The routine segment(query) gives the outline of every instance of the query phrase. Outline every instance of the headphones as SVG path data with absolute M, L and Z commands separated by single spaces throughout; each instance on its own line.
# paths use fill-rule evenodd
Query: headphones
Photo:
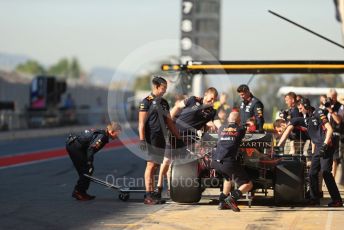
M 299 104 L 302 104 L 305 108 L 305 109 L 309 110 L 311 108 L 310 101 L 308 98 L 301 98 L 299 102 Z

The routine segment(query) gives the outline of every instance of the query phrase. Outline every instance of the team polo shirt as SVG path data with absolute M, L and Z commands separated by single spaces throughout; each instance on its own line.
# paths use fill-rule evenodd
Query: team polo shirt
M 213 107 L 213 106 L 204 105 L 203 102 L 203 98 L 192 96 L 192 97 L 185 99 L 184 102 L 185 106 L 176 121 L 176 125 L 178 130 L 183 131 L 194 128 L 198 130 L 202 128 L 207 122 L 214 120 L 215 114 L 216 116 L 216 111 Z
M 143 99 L 140 105 L 139 111 L 142 112 L 148 112 L 148 117 L 145 123 L 145 133 L 148 135 L 154 133 L 161 134 L 162 136 L 163 132 L 163 128 L 166 128 L 165 123 L 166 117 L 169 113 L 170 108 L 168 103 L 165 99 L 160 97 L 156 97 L 156 96 L 152 94 L 147 97 Z M 161 116 L 160 118 L 158 117 Z
M 236 125 L 238 124 L 232 123 L 227 124 L 229 125 L 225 125 L 221 126 L 218 132 L 219 136 L 216 150 L 213 159 L 221 161 L 227 159 L 225 158 L 231 159 L 235 159 L 242 140 L 245 135 L 245 131 L 247 131 L 241 126 Z
M 307 128 L 307 132 L 313 143 L 317 145 L 322 145 L 324 142 L 326 135 L 326 130 L 324 126 L 328 121 L 328 120 L 323 110 L 319 109 L 316 109 L 310 117 L 302 118 L 303 117 L 294 118 L 290 121 L 291 125 L 296 126 L 306 127 Z
M 260 131 L 263 130 L 264 120 L 264 106 L 260 100 L 252 95 L 251 96 L 251 100 L 247 102 L 243 101 L 241 103 L 240 107 L 240 111 L 241 125 L 245 125 L 248 119 L 255 117 L 257 125 L 257 126 Z

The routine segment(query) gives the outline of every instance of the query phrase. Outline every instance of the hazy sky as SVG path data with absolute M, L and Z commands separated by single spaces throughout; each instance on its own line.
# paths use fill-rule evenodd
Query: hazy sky
M 117 68 L 124 59 L 141 47 L 148 43 L 163 39 L 175 39 L 176 43 L 167 46 L 164 52 L 173 55 L 179 55 L 180 21 L 181 4 L 180 0 L 72 0 L 0 0 L 0 52 L 27 55 L 45 64 L 55 63 L 59 58 L 77 56 L 84 69 L 89 70 L 95 66 L 103 66 L 113 68 Z M 222 0 L 221 47 L 221 59 L 240 60 L 291 59 L 344 59 L 344 50 L 306 32 L 268 13 L 269 9 L 281 14 L 342 44 L 342 37 L 340 31 L 340 25 L 335 19 L 333 0 Z M 160 52 L 152 49 L 151 54 Z

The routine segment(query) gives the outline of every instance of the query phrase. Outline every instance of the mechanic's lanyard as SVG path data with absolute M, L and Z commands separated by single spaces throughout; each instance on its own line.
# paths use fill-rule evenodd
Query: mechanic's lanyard
M 164 121 L 163 114 L 164 112 L 161 105 L 161 97 L 158 97 L 154 98 L 154 99 L 152 103 L 153 105 L 153 111 L 156 110 L 158 114 L 159 121 L 164 137 L 167 137 L 167 130 L 166 125 Z

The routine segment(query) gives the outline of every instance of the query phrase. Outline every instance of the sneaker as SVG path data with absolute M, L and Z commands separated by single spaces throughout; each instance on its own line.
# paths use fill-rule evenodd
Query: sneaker
M 86 193 L 86 194 L 89 198 L 91 200 L 95 199 L 97 197 L 93 195 L 90 195 Z
M 162 197 L 161 192 L 153 192 L 151 196 L 154 198 L 152 199 L 155 199 L 159 201 L 159 204 L 165 204 L 166 202 L 166 200 L 162 199 Z
M 160 200 L 162 197 L 161 192 L 153 192 L 152 195 L 153 198 Z
M 223 202 L 219 202 L 218 209 L 220 210 L 224 210 L 231 209 L 231 208 L 226 202 L 222 201 Z
M 85 192 L 85 193 L 80 192 L 76 190 L 74 190 L 72 194 L 72 198 L 73 197 L 78 200 L 82 201 L 86 201 L 95 199 L 95 196 L 90 195 Z
M 165 204 L 166 202 L 165 200 L 157 199 L 152 196 L 149 196 L 145 195 L 144 198 L 144 204 L 150 205 Z
M 341 201 L 333 201 L 329 203 L 328 206 L 329 207 L 343 207 L 343 202 Z
M 161 200 L 158 200 L 158 204 L 165 204 L 166 202 L 167 201 L 163 199 L 159 199 Z
M 232 196 L 230 195 L 224 200 L 227 205 L 235 212 L 240 212 L 240 211 L 239 207 L 238 207 L 236 202 Z

